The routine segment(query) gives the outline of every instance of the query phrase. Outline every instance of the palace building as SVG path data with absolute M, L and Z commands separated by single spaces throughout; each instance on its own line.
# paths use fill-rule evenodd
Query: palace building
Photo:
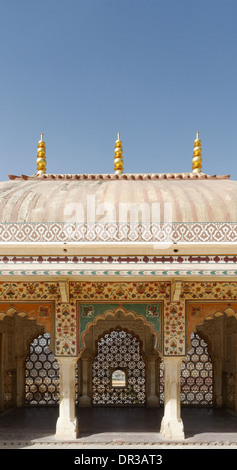
M 206 175 L 202 170 L 201 141 L 197 132 L 194 144 L 192 171 L 186 173 L 148 174 L 128 174 L 124 172 L 123 149 L 119 133 L 115 145 L 114 174 L 47 174 L 46 169 L 46 146 L 42 135 L 38 145 L 37 172 L 33 175 L 9 176 L 9 180 L 0 184 L 0 412 L 5 412 L 13 407 L 40 406 L 58 406 L 59 412 L 54 436 L 59 439 L 76 439 L 80 434 L 80 413 L 76 414 L 77 407 L 163 407 L 163 417 L 159 431 L 164 440 L 185 440 L 185 431 L 181 415 L 181 407 L 190 406 L 227 407 L 237 412 L 237 181 L 232 181 L 229 176 Z

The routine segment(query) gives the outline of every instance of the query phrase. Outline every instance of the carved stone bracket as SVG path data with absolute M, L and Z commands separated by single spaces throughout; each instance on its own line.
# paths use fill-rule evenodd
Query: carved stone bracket
M 171 302 L 179 302 L 181 293 L 182 291 L 182 281 L 173 280 L 171 284 Z
M 59 282 L 60 291 L 62 303 L 68 303 L 69 301 L 69 287 L 67 282 L 66 281 L 64 282 Z

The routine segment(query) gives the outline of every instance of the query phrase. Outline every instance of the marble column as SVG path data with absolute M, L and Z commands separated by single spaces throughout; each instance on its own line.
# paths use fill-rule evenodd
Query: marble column
M 60 367 L 60 396 L 59 413 L 59 417 L 57 421 L 56 430 L 56 437 L 62 439 L 75 439 L 78 434 L 78 423 L 75 412 L 75 369 L 77 358 L 67 357 L 57 357 Z
M 164 415 L 162 420 L 160 433 L 163 438 L 167 440 L 184 440 L 184 434 L 183 423 L 181 417 L 180 392 L 180 368 L 182 361 L 183 357 L 169 357 L 164 357 L 164 391 L 165 395 L 164 410 Z

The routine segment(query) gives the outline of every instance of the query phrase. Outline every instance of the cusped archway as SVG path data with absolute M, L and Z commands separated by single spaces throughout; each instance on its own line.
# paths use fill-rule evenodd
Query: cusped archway
M 236 359 L 237 355 L 237 311 L 229 305 L 228 307 L 222 310 L 221 308 L 213 315 L 206 316 L 196 327 L 197 333 L 208 342 L 213 363 L 214 391 L 213 401 L 215 406 L 220 407 L 224 406 L 233 409 L 237 412 L 237 363 Z
M 95 359 L 98 355 L 98 351 L 100 347 L 100 341 L 107 335 L 108 339 L 111 339 L 111 334 L 127 337 L 127 341 L 132 341 L 136 342 L 139 348 L 140 362 L 144 361 L 144 375 L 146 379 L 141 392 L 144 396 L 141 401 L 143 405 L 154 406 L 158 406 L 159 402 L 158 397 L 159 392 L 158 387 L 159 380 L 158 373 L 158 364 L 161 354 L 158 349 L 159 339 L 158 334 L 154 329 L 153 325 L 146 320 L 143 316 L 137 315 L 132 311 L 127 311 L 122 307 L 118 307 L 113 310 L 108 310 L 102 315 L 96 317 L 93 322 L 89 323 L 86 330 L 82 336 L 83 349 L 80 356 L 79 365 L 79 406 L 91 406 L 93 403 L 93 366 Z M 130 376 L 130 383 L 132 379 L 127 360 L 117 362 L 112 360 L 109 364 L 109 375 L 106 373 L 105 381 L 110 381 L 110 374 L 115 369 L 121 367 L 122 362 L 125 366 L 126 374 Z M 120 404 L 125 403 L 126 399 L 122 399 Z M 139 402 L 136 397 L 133 401 Z M 139 382 L 143 381 L 142 376 Z M 130 399 L 128 404 L 132 404 Z M 100 373 L 103 374 L 103 369 Z M 137 391 L 139 384 L 137 384 Z M 101 389 L 103 388 L 103 383 Z
M 24 392 L 25 386 L 24 381 L 25 359 L 28 353 L 31 342 L 40 334 L 44 333 L 45 329 L 45 325 L 41 324 L 35 317 L 29 315 L 23 311 L 19 311 L 12 306 L 0 312 L 0 398 L 0 411 L 7 409 L 14 406 L 22 406 L 24 402 Z M 4 336 L 4 341 L 1 340 Z
M 139 315 L 132 311 L 126 311 L 126 309 L 122 307 L 118 307 L 113 310 L 108 310 L 102 315 L 96 317 L 93 322 L 88 323 L 86 331 L 82 335 L 82 339 L 83 349 L 81 353 L 81 357 L 90 354 L 94 355 L 96 345 L 100 337 L 106 332 L 113 329 L 120 328 L 133 332 L 142 343 L 142 349 L 148 353 L 159 354 L 158 346 L 159 342 L 158 332 L 155 331 L 153 325 L 144 318 L 143 316 Z

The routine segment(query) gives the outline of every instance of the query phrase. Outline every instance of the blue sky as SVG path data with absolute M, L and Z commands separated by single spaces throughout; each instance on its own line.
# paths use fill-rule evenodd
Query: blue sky
M 237 0 L 40 0 L 0 0 L 1 27 L 0 32 L 0 56 L 1 60 L 0 89 L 1 180 L 8 180 L 8 174 L 32 174 L 36 172 L 37 145 L 40 138 L 40 132 L 44 132 L 47 149 L 47 173 L 113 173 L 114 146 L 118 130 L 120 130 L 124 153 L 124 171 L 129 173 L 170 172 L 186 172 L 192 170 L 192 153 L 196 130 L 200 132 L 203 156 L 203 171 L 208 174 L 231 174 L 231 179 L 237 179 L 237 147 L 236 143 L 237 111 Z

